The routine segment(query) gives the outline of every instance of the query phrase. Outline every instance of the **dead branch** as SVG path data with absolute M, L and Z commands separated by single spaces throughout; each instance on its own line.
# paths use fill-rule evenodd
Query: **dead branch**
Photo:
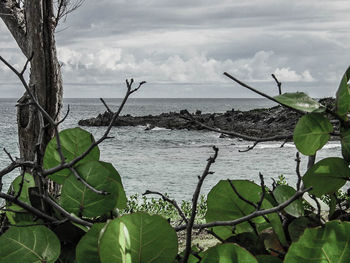
M 161 196 L 163 200 L 171 204 L 175 207 L 178 212 L 178 213 L 182 219 L 183 219 L 185 223 L 188 223 L 188 221 L 184 213 L 175 200 L 169 198 L 163 194 L 159 192 L 146 190 L 146 192 L 142 194 L 145 195 L 153 194 Z
M 210 157 L 207 161 L 207 164 L 204 171 L 203 170 L 202 176 L 199 176 L 199 180 L 192 199 L 192 207 L 191 216 L 188 222 L 185 226 L 186 230 L 186 246 L 182 262 L 186 263 L 190 254 L 191 250 L 192 239 L 192 231 L 194 224 L 195 217 L 197 212 L 197 205 L 198 199 L 202 185 L 205 179 L 209 174 L 214 174 L 210 170 L 212 164 L 215 163 L 218 153 L 219 149 L 213 145 L 214 155 Z

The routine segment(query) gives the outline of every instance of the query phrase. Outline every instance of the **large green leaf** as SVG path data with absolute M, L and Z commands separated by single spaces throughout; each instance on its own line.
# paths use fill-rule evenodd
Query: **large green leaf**
M 348 84 L 350 77 L 350 65 L 343 76 L 338 89 L 336 93 L 336 103 L 335 101 L 336 107 L 336 113 L 340 116 L 344 116 L 349 112 L 350 108 L 350 99 L 349 84 Z
M 258 263 L 257 259 L 245 249 L 237 245 L 228 243 L 227 244 L 223 244 L 210 248 L 203 253 L 201 263 Z
M 76 167 L 76 170 L 81 177 L 90 185 L 94 187 L 95 189 L 109 193 L 108 195 L 103 195 L 92 191 L 74 176 L 69 176 L 64 182 L 61 195 L 60 202 L 63 208 L 64 208 L 69 212 L 87 217 L 93 217 L 100 216 L 114 209 L 116 206 L 119 195 L 118 190 L 120 187 L 118 182 L 112 178 L 113 174 L 98 161 L 92 161 L 88 162 L 82 163 Z
M 78 244 L 76 248 L 76 258 L 78 263 L 99 263 L 100 261 L 98 251 L 98 243 L 99 235 L 102 229 L 105 225 L 105 223 L 95 223 L 91 228 L 81 239 Z
M 10 210 L 5 212 L 8 219 L 11 224 L 16 224 L 18 223 L 23 224 L 33 224 L 33 216 L 19 206 L 11 203 L 7 202 L 6 208 Z M 22 189 L 18 199 L 19 200 L 30 205 L 29 195 L 28 188 L 36 186 L 32 175 L 26 172 L 24 175 Z M 18 194 L 20 190 L 20 186 L 22 182 L 22 175 L 16 177 L 11 184 L 10 189 L 9 187 L 8 193 L 14 196 Z
M 277 202 L 280 204 L 286 201 L 292 197 L 296 192 L 297 191 L 293 188 L 287 185 L 278 185 L 273 192 L 273 195 Z M 304 214 L 304 209 L 302 203 L 303 202 L 299 199 L 293 202 L 288 206 L 284 209 L 285 212 L 295 217 L 303 216 Z
M 312 186 L 314 188 L 309 192 L 315 196 L 320 197 L 325 194 L 330 194 L 334 193 L 344 185 L 347 180 L 350 176 L 350 171 L 348 163 L 344 159 L 336 157 L 332 157 L 326 158 L 318 162 L 307 171 L 303 177 L 304 186 L 307 188 Z
M 283 105 L 286 105 L 295 109 L 305 112 L 323 112 L 327 109 L 325 107 L 315 100 L 311 98 L 306 94 L 302 92 L 298 92 L 294 93 L 285 93 L 281 95 L 275 96 L 274 98 Z
M 207 202 L 207 211 L 205 218 L 207 222 L 219 221 L 234 220 L 253 213 L 256 209 L 251 205 L 239 198 L 235 193 L 227 180 L 222 180 L 212 188 L 208 195 Z M 232 183 L 241 196 L 253 203 L 258 203 L 261 197 L 261 187 L 251 181 L 243 180 L 233 180 Z M 279 216 L 276 213 L 267 215 L 267 216 L 274 230 L 278 236 L 282 244 L 286 244 L 286 240 Z M 225 227 L 215 227 L 214 232 L 222 238 L 226 239 L 232 236 L 232 227 L 227 226 Z M 248 222 L 244 222 L 235 226 L 235 234 L 251 231 L 253 231 L 251 224 Z M 261 209 L 267 209 L 273 206 L 265 199 L 262 204 Z M 257 224 L 267 222 L 261 217 L 251 220 Z
M 11 227 L 7 232 L 0 236 L 0 263 L 10 263 L 19 262 L 34 263 L 43 262 L 52 263 L 56 261 L 60 254 L 60 243 L 54 232 L 43 226 L 33 226 L 29 227 L 23 227 L 19 228 L 15 227 Z
M 342 128 L 340 132 L 341 141 L 341 145 L 342 155 L 345 160 L 349 162 L 350 162 L 350 128 Z
M 63 130 L 59 133 L 61 145 L 62 152 L 67 162 L 71 161 L 86 151 L 91 145 L 95 141 L 92 134 L 78 127 L 70 129 Z M 52 168 L 58 166 L 61 162 L 59 154 L 57 150 L 57 146 L 56 137 L 52 138 L 46 148 L 44 157 L 43 162 L 44 169 Z M 69 169 L 64 169 L 49 176 L 49 178 L 58 183 L 62 185 L 64 180 L 70 173 Z M 87 161 L 98 161 L 100 156 L 100 152 L 97 146 L 91 150 L 87 156 L 82 159 L 78 164 Z
M 316 113 L 313 113 L 302 116 L 304 117 L 300 118 L 295 127 L 293 137 L 294 142 L 298 150 L 303 154 L 308 156 L 313 155 L 326 144 L 330 137 L 330 133 L 333 131 L 333 127 L 329 120 L 321 114 Z
M 171 262 L 175 259 L 178 249 L 177 236 L 174 230 L 165 219 L 160 216 L 156 215 L 151 216 L 143 213 L 137 213 L 126 215 L 109 222 L 105 228 L 102 231 L 99 241 L 99 247 L 100 259 L 102 263 L 113 263 L 126 262 L 141 263 L 145 262 L 160 263 Z
M 349 244 L 350 242 L 350 223 L 348 222 L 331 221 L 326 223 L 324 227 L 320 227 L 311 229 L 306 229 L 304 233 L 297 242 L 292 243 L 284 260 L 285 263 L 334 263 L 345 263 L 349 262 L 350 254 Z
M 256 257 L 258 261 L 258 263 L 282 263 L 282 260 L 279 258 L 275 256 L 269 255 L 260 255 L 256 256 Z
M 108 174 L 112 180 L 116 181 L 118 186 L 118 198 L 117 202 L 116 207 L 117 208 L 121 209 L 126 208 L 127 200 L 127 199 L 122 182 L 121 178 L 119 174 L 112 164 L 110 163 L 100 161 L 100 165 L 101 163 L 110 173 Z
M 292 242 L 296 242 L 303 233 L 304 233 L 305 229 L 317 226 L 317 222 L 314 221 L 307 217 L 299 217 L 295 219 L 288 225 L 288 231 Z

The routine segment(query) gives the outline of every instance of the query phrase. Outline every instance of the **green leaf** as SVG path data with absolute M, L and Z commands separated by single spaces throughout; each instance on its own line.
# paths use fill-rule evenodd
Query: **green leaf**
M 270 255 L 260 255 L 256 256 L 256 257 L 258 261 L 258 263 L 282 263 L 282 260 L 280 258 Z
M 286 201 L 292 197 L 296 192 L 297 191 L 293 188 L 287 185 L 278 185 L 273 192 L 273 195 L 277 202 L 280 204 Z M 293 202 L 285 208 L 284 209 L 285 212 L 295 217 L 303 216 L 304 214 L 304 210 L 301 199 L 298 199 Z
M 341 128 L 340 132 L 341 144 L 342 155 L 345 160 L 349 162 L 350 162 L 350 128 Z
M 76 170 L 81 177 L 90 185 L 99 190 L 109 193 L 108 195 L 104 195 L 93 192 L 73 175 L 68 177 L 64 182 L 62 189 L 60 202 L 63 208 L 64 208 L 69 212 L 73 213 L 79 216 L 92 217 L 100 216 L 108 212 L 113 210 L 116 206 L 119 195 L 118 190 L 120 187 L 118 182 L 110 177 L 114 176 L 98 161 L 91 161 L 80 164 L 76 168 Z
M 333 127 L 329 120 L 321 114 L 316 113 L 312 113 L 303 116 L 299 120 L 296 125 L 294 130 L 293 139 L 297 149 L 303 154 L 308 156 L 313 155 L 327 143 L 330 137 L 330 133 L 333 132 Z
M 297 242 L 292 243 L 284 260 L 285 263 L 331 263 L 335 262 L 340 263 L 345 263 L 349 262 L 350 254 L 349 244 L 350 242 L 350 223 L 348 222 L 331 221 L 326 223 L 324 227 L 320 227 L 312 229 L 306 229 L 304 233 Z
M 304 233 L 305 229 L 317 226 L 317 222 L 311 220 L 310 218 L 306 217 L 299 217 L 295 219 L 288 225 L 288 231 L 291 238 L 292 242 L 296 242 L 303 233 Z
M 350 108 L 350 99 L 349 84 L 348 84 L 350 77 L 350 65 L 343 76 L 338 89 L 336 93 L 336 102 L 335 100 L 336 108 L 336 113 L 340 116 L 345 117 L 345 115 L 349 112 Z
M 127 200 L 127 199 L 122 182 L 120 175 L 111 163 L 103 162 L 101 160 L 100 164 L 102 164 L 110 173 L 108 174 L 110 178 L 118 183 L 118 198 L 116 206 L 116 208 L 122 209 L 126 208 Z
M 98 243 L 99 235 L 101 231 L 105 225 L 105 223 L 95 223 L 91 228 L 81 239 L 78 244 L 76 248 L 76 258 L 78 263 L 99 263 L 100 261 L 98 251 Z
M 210 248 L 204 252 L 202 258 L 201 263 L 258 263 L 257 259 L 245 249 L 237 245 L 228 243 L 227 244 L 223 244 Z
M 313 188 L 310 192 L 310 194 L 314 194 L 316 197 L 320 197 L 325 194 L 330 194 L 334 193 L 343 186 L 350 175 L 350 171 L 348 163 L 344 159 L 336 157 L 329 157 L 331 158 L 326 158 L 318 162 L 307 171 L 303 177 L 304 186 L 307 188 L 312 186 Z
M 95 142 L 94 138 L 92 134 L 78 127 L 70 129 L 63 130 L 59 133 L 61 145 L 62 152 L 67 162 L 71 161 L 83 153 Z M 59 154 L 57 150 L 57 146 L 56 137 L 52 138 L 46 148 L 44 157 L 43 162 L 44 169 L 49 169 L 57 166 L 61 164 L 61 160 Z M 56 182 L 56 183 L 63 184 L 64 180 L 71 173 L 68 169 L 64 169 L 49 176 L 49 178 Z M 97 146 L 96 146 L 77 164 L 87 161 L 98 161 L 100 157 L 100 152 Z
M 171 262 L 175 259 L 178 249 L 177 236 L 174 230 L 165 219 L 160 216 L 156 215 L 151 216 L 143 213 L 132 214 L 126 215 L 109 222 L 105 228 L 102 231 L 99 241 L 99 247 L 100 259 L 102 263 L 137 262 L 151 262 L 158 263 Z
M 24 262 L 28 263 L 41 262 L 53 263 L 57 260 L 60 254 L 60 242 L 53 232 L 44 226 L 33 226 L 29 227 L 23 227 L 19 228 L 15 227 L 10 227 L 4 234 L 0 236 L 0 262 L 3 263 Z
M 325 107 L 315 100 L 311 98 L 306 94 L 302 92 L 297 92 L 295 93 L 286 93 L 274 97 L 277 101 L 283 105 L 286 105 L 295 109 L 305 112 L 323 112 L 327 109 Z
M 6 206 L 10 211 L 6 211 L 6 215 L 10 223 L 15 225 L 15 224 L 19 223 L 24 224 L 32 224 L 33 222 L 33 216 L 19 206 L 11 203 L 9 202 L 8 201 Z M 30 205 L 29 194 L 28 189 L 35 186 L 35 183 L 32 175 L 28 173 L 24 174 L 23 186 L 21 192 L 21 193 L 18 198 L 18 200 L 19 200 Z M 20 175 L 12 182 L 10 187 L 8 191 L 9 194 L 14 195 L 18 194 L 22 180 L 22 176 Z M 12 211 L 19 211 L 17 213 Z
M 205 218 L 207 222 L 219 221 L 234 220 L 253 213 L 256 209 L 251 205 L 239 198 L 235 193 L 227 180 L 222 180 L 212 188 L 208 195 L 207 202 L 207 211 Z M 261 187 L 251 181 L 243 180 L 233 180 L 232 183 L 240 195 L 251 202 L 256 204 L 260 201 L 261 193 L 262 192 Z M 275 213 L 266 216 L 269 220 L 274 230 L 278 236 L 282 244 L 287 244 L 279 216 Z M 222 238 L 226 239 L 233 235 L 231 226 L 224 226 L 222 227 L 216 227 L 213 229 L 216 234 Z M 235 226 L 235 234 L 246 232 L 252 232 L 253 228 L 249 222 L 244 222 Z M 266 200 L 264 200 L 261 207 L 263 209 L 271 208 L 273 206 Z M 267 222 L 261 217 L 251 220 L 257 224 L 262 224 Z

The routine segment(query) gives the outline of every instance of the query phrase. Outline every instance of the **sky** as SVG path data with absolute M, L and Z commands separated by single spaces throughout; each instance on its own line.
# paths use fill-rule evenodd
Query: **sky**
M 134 78 L 136 82 L 147 81 L 146 85 L 134 96 L 153 98 L 227 98 L 256 97 L 258 96 L 234 83 L 222 74 L 225 71 L 245 82 L 271 95 L 277 95 L 278 90 L 271 76 L 272 72 L 282 83 L 282 92 L 304 91 L 313 97 L 334 96 L 342 75 L 350 64 L 350 5 L 348 1 L 308 0 L 250 0 L 242 1 L 230 0 L 106 0 L 92 1 L 86 0 L 82 6 L 67 17 L 66 21 L 62 21 L 57 30 L 56 38 L 59 60 L 62 64 L 65 97 L 122 97 L 125 91 L 125 78 Z M 0 25 L 0 54 L 20 69 L 25 59 L 1 20 Z M 23 92 L 23 88 L 9 70 L 1 63 L 0 68 L 0 97 L 19 97 Z

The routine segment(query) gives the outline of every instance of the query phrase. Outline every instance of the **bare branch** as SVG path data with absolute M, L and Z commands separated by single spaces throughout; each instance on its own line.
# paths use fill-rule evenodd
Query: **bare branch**
M 283 106 L 292 110 L 300 113 L 305 114 L 305 112 L 295 109 L 286 104 L 282 103 L 278 101 L 274 98 L 252 87 L 234 77 L 228 73 L 226 72 L 223 73 L 223 74 L 240 85 L 262 96 Z
M 196 189 L 193 195 L 192 202 L 192 207 L 191 216 L 187 224 L 186 225 L 186 249 L 185 249 L 183 258 L 182 263 L 186 263 L 191 252 L 192 236 L 192 231 L 196 214 L 197 212 L 197 205 L 198 199 L 202 185 L 205 179 L 208 175 L 214 173 L 210 171 L 211 164 L 215 163 L 218 153 L 219 149 L 213 145 L 214 155 L 210 157 L 207 161 L 207 164 L 202 174 L 199 178 Z
M 107 195 L 111 194 L 103 190 L 98 190 L 92 186 L 81 177 L 75 168 L 71 167 L 69 168 L 70 170 L 77 179 L 78 181 L 82 182 L 82 184 L 95 193 L 101 195 Z
M 108 137 L 110 131 L 113 126 L 114 123 L 119 116 L 127 101 L 130 95 L 137 90 L 145 83 L 144 81 L 139 84 L 138 88 L 132 90 L 132 86 L 133 80 L 129 83 L 127 80 L 127 90 L 125 95 L 118 109 L 113 115 L 111 119 L 110 123 L 102 137 L 98 140 L 90 145 L 90 146 L 85 152 L 68 163 L 63 163 L 57 166 L 47 170 L 43 171 L 43 176 L 47 176 L 63 169 L 72 167 L 78 162 L 88 155 L 91 150 L 102 142 L 106 139 L 111 137 Z
M 184 213 L 177 203 L 174 199 L 171 199 L 161 193 L 154 191 L 152 191 L 146 190 L 146 192 L 142 194 L 144 195 L 153 194 L 161 196 L 163 200 L 171 204 L 177 209 L 178 213 L 183 220 L 187 223 L 188 223 L 188 221 Z
M 296 172 L 298 179 L 296 187 L 298 191 L 301 189 L 302 177 L 300 171 L 300 164 L 301 160 L 299 152 L 297 152 L 296 155 L 296 160 L 295 158 L 296 164 Z
M 281 86 L 282 84 L 277 78 L 274 74 L 271 74 L 272 77 L 275 81 L 277 85 L 279 91 L 279 95 L 283 94 L 282 93 Z
M 14 196 L 10 195 L 0 192 L 0 198 L 2 198 L 19 206 L 27 211 L 32 214 L 42 219 L 46 220 L 50 222 L 54 222 L 58 220 L 54 218 L 35 208 L 15 198 Z
M 103 103 L 106 108 L 108 112 L 113 114 L 113 112 L 106 103 L 103 98 L 100 98 L 101 102 Z
M 42 198 L 49 204 L 56 209 L 62 214 L 70 221 L 86 226 L 91 227 L 93 224 L 84 220 L 74 216 L 68 212 L 59 205 L 53 200 L 50 197 L 46 196 L 39 196 Z

